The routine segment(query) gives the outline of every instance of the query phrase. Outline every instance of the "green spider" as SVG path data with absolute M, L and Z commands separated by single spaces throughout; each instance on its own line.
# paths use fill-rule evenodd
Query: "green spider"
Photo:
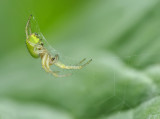
M 52 56 L 46 48 L 45 48 L 43 43 L 41 39 L 40 39 L 38 34 L 36 33 L 32 33 L 31 30 L 31 26 L 30 21 L 32 17 L 32 16 L 31 14 L 26 25 L 25 31 L 26 33 L 26 45 L 28 50 L 32 57 L 37 58 L 39 58 L 40 57 L 42 61 L 42 67 L 45 71 L 50 73 L 56 77 L 64 77 L 69 75 L 71 74 L 59 75 L 59 71 L 53 71 L 50 69 L 50 65 L 54 65 L 53 64 L 59 67 L 59 68 L 66 69 L 80 69 L 87 65 L 88 64 L 93 60 L 91 59 L 87 62 L 82 65 L 79 65 L 87 59 L 82 59 L 84 60 L 80 61 L 78 65 L 72 66 L 67 66 L 59 61 L 59 57 L 57 53 L 55 56 Z

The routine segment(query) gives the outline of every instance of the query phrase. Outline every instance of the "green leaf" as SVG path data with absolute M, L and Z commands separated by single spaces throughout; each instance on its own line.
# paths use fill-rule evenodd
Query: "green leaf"
M 159 107 L 160 103 L 160 97 L 155 97 L 157 98 L 153 98 L 152 100 L 146 102 L 140 106 L 135 110 L 134 119 L 158 119 L 160 116 L 160 105 Z
M 4 101 L 4 99 L 0 101 L 0 119 L 12 119 L 10 118 L 15 119 L 72 119 L 72 117 L 68 114 L 65 112 L 61 110 L 50 108 L 49 106 L 37 104 L 38 103 L 30 103 L 30 104 L 19 102 L 13 101 L 6 99 Z

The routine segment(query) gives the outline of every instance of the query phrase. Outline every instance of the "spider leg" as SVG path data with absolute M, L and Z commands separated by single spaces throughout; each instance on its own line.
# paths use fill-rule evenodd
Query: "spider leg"
M 59 71 L 52 71 L 50 68 L 50 63 L 51 57 L 48 55 L 46 62 L 46 67 L 49 72 L 56 77 L 65 77 L 70 75 L 72 74 L 59 75 L 59 73 L 58 75 Z
M 42 49 L 40 50 L 35 48 L 34 51 L 39 54 L 43 54 L 46 53 L 46 50 Z
M 42 58 L 42 67 L 46 72 L 50 72 L 49 71 L 46 67 L 46 63 L 48 54 L 46 53 L 45 53 Z
M 77 65 L 79 65 L 83 63 L 86 59 L 86 58 L 82 59 Z
M 37 50 L 36 53 L 41 54 L 45 52 L 44 50 Z
M 27 40 L 28 39 L 28 35 L 30 35 L 31 33 L 31 27 L 30 22 L 32 15 L 30 15 L 27 23 L 25 28 L 26 36 Z M 30 33 L 28 34 L 28 28 L 29 30 Z
M 45 53 L 46 52 L 46 48 L 45 50 L 42 45 L 37 44 L 35 45 L 34 46 L 34 51 L 39 54 L 41 53 Z M 32 42 L 31 46 L 33 44 Z
M 48 65 L 49 63 L 48 56 L 49 56 L 46 52 L 42 58 L 42 67 L 46 72 L 50 72 L 51 74 L 51 72 L 54 74 L 58 73 L 58 71 L 52 72 L 50 69 Z
M 29 21 L 29 33 L 31 34 L 32 33 L 31 28 L 31 23 Z
M 60 75 L 56 72 L 52 72 L 52 75 L 56 77 L 66 77 L 72 75 L 70 74 Z
M 90 60 L 84 64 L 79 66 L 67 66 L 64 64 L 58 61 L 54 63 L 55 65 L 63 69 L 80 69 L 87 65 L 88 64 L 92 61 L 92 59 Z
M 46 67 L 48 70 L 48 71 L 52 72 L 50 68 L 50 56 L 48 54 L 46 62 Z

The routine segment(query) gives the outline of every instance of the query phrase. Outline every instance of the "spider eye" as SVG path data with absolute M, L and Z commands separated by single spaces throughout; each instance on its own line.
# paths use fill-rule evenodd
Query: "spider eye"
M 54 57 L 50 60 L 54 61 L 56 59 Z
M 37 38 L 39 38 L 39 37 L 38 33 L 34 33 Z
M 38 33 L 35 33 L 36 36 L 38 36 Z

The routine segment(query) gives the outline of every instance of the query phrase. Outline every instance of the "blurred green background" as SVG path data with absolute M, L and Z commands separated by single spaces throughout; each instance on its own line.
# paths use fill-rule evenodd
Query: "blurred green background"
M 0 119 L 159 119 L 160 117 L 160 63 L 160 11 L 160 0 L 44 0 L 0 0 L 0 55 Z M 64 61 L 69 64 L 74 64 L 84 58 L 93 59 L 93 61 L 83 69 L 78 71 L 71 71 L 73 75 L 69 77 L 61 78 L 56 78 L 44 71 L 41 67 L 41 60 L 32 58 L 28 52 L 25 43 L 25 26 L 30 14 L 34 14 L 41 31 L 51 46 L 57 50 L 60 54 L 60 60 Z M 54 70 L 54 66 L 51 68 Z

